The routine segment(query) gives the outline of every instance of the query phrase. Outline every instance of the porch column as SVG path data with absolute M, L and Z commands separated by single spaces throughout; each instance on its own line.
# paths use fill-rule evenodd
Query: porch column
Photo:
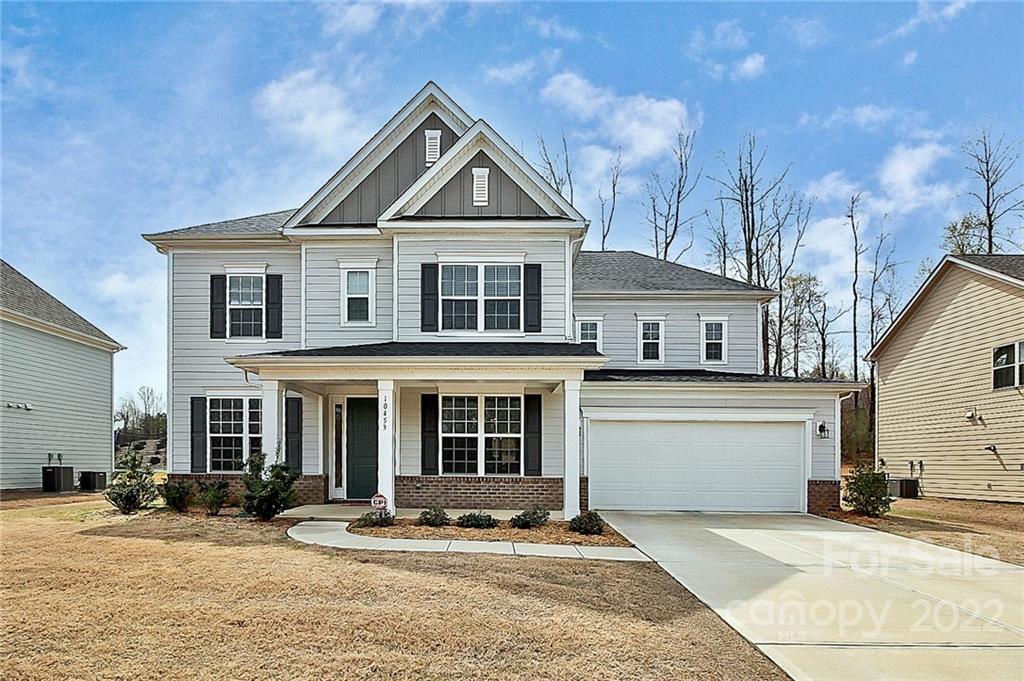
M 378 380 L 378 475 L 377 492 L 387 497 L 388 511 L 395 512 L 394 485 L 394 381 L 390 380 Z
M 580 510 L 580 380 L 567 380 L 563 382 L 564 402 L 564 477 L 563 481 L 564 491 L 564 516 L 567 520 L 579 514 Z
M 262 380 L 262 434 L 263 450 L 266 455 L 266 468 L 277 462 L 278 445 L 281 432 L 281 412 L 282 400 L 281 396 L 283 387 L 278 380 Z

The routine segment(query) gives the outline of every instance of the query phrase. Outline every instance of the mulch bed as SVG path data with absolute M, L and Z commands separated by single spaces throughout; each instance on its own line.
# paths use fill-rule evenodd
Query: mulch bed
M 510 526 L 507 521 L 502 521 L 497 528 L 489 529 L 462 528 L 457 526 L 435 527 L 417 525 L 415 519 L 397 519 L 394 526 L 381 528 L 355 528 L 350 525 L 348 529 L 351 533 L 369 536 L 402 539 L 427 539 L 493 541 L 509 541 L 523 543 L 554 544 L 574 544 L 584 546 L 604 546 L 631 547 L 631 543 L 609 526 L 605 526 L 604 533 L 600 535 L 583 535 L 571 531 L 567 521 L 550 521 L 542 526 L 529 529 L 517 529 Z

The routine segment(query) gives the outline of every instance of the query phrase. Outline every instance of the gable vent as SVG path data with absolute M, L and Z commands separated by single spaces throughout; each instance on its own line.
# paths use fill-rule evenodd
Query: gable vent
M 440 156 L 441 138 L 441 130 L 429 129 L 425 131 L 425 162 L 428 167 L 438 160 Z
M 489 201 L 488 192 L 488 182 L 489 168 L 482 167 L 472 168 L 473 182 L 473 206 L 487 206 Z

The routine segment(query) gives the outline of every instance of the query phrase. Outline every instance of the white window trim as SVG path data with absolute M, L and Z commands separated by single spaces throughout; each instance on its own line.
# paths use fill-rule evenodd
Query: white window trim
M 338 259 L 340 278 L 340 325 L 347 327 L 359 327 L 368 328 L 376 326 L 376 271 L 378 259 L 374 258 L 367 260 L 356 260 Z M 348 316 L 348 307 L 347 302 L 348 298 L 347 287 L 348 276 L 349 272 L 368 272 L 368 306 L 369 312 L 367 321 L 349 321 Z
M 259 436 L 262 440 L 264 431 L 263 423 L 262 394 L 253 392 L 247 393 L 212 391 L 208 391 L 205 396 L 206 400 L 206 468 L 207 474 L 218 475 L 239 475 L 244 473 L 250 457 L 250 439 L 258 435 L 248 433 L 250 420 L 249 405 L 249 399 L 259 399 L 261 415 Z M 242 469 L 238 471 L 217 471 L 212 468 L 212 434 L 210 428 L 210 403 L 211 399 L 241 399 L 243 404 L 243 412 L 242 431 L 240 435 L 232 434 L 227 437 L 241 437 L 243 441 L 242 454 L 243 452 Z M 216 434 L 218 438 L 224 434 Z
M 425 139 L 425 166 L 430 167 L 440 158 L 441 152 L 441 130 L 437 129 L 428 129 L 424 131 Z M 436 154 L 432 158 L 430 153 L 429 153 L 432 143 L 436 143 Z
M 636 341 L 637 363 L 648 365 L 665 365 L 665 341 L 666 315 L 645 315 L 637 314 L 636 337 Z M 643 359 L 643 323 L 657 323 L 659 327 L 659 359 L 655 360 Z
M 519 439 L 520 443 L 520 471 L 517 477 L 525 477 L 525 445 L 524 441 L 525 417 L 525 398 L 523 393 L 479 393 L 466 392 L 450 393 L 438 393 L 438 451 L 437 468 L 439 476 L 456 477 L 513 477 L 513 474 L 485 474 L 485 441 L 487 437 L 498 438 L 503 438 L 507 437 Z M 443 401 L 445 397 L 475 397 L 477 401 L 477 421 L 478 431 L 475 435 L 477 439 L 477 473 L 444 473 L 443 468 L 443 437 L 472 437 L 474 434 L 445 434 L 442 429 Z M 485 433 L 484 418 L 484 409 L 485 399 L 493 397 L 518 397 L 520 401 L 520 432 L 516 434 L 509 434 Z
M 709 365 L 724 365 L 728 363 L 728 323 L 729 319 L 728 315 L 699 315 L 700 353 L 700 364 Z M 710 360 L 706 359 L 706 340 L 705 325 L 709 323 L 722 323 L 722 360 Z
M 267 319 L 266 308 L 266 265 L 245 265 L 225 265 L 226 274 L 225 285 L 225 341 L 229 343 L 265 343 Z M 256 306 L 248 305 L 230 305 L 231 277 L 258 277 L 261 282 L 261 303 L 260 307 L 261 313 L 261 336 L 231 336 L 231 309 L 255 309 Z
M 603 316 L 583 316 L 576 317 L 575 332 L 575 339 L 576 343 L 580 343 L 584 342 L 581 337 L 581 328 L 583 323 L 596 323 L 597 329 L 597 335 L 596 348 L 599 352 L 603 352 Z
M 519 254 L 508 256 L 503 259 L 493 259 L 489 256 L 487 260 L 470 262 L 464 260 L 444 259 L 438 253 L 438 281 L 437 285 L 438 297 L 438 334 L 448 336 L 476 336 L 481 333 L 490 336 L 524 336 L 525 298 L 524 266 L 522 260 L 517 259 Z M 518 266 L 520 275 L 519 312 L 519 327 L 515 329 L 485 329 L 485 301 L 488 297 L 484 296 L 484 270 L 486 266 L 507 266 L 509 265 Z M 477 269 L 477 296 L 443 296 L 442 289 L 443 267 L 447 265 L 472 267 Z M 443 302 L 446 298 L 456 300 L 477 300 L 477 330 L 465 329 L 443 329 Z M 491 296 L 490 299 L 499 300 L 509 300 L 515 297 L 499 297 Z
M 471 187 L 472 199 L 472 205 L 475 207 L 486 207 L 489 203 L 489 168 L 485 167 L 475 167 L 471 169 L 472 171 L 473 182 Z M 483 199 L 477 197 L 477 185 L 482 179 L 483 185 Z
M 1024 364 L 1024 359 L 1021 355 L 1022 344 L 1024 344 L 1024 339 L 1020 339 L 1012 342 L 1001 343 L 992 347 L 990 352 L 991 362 L 994 362 L 994 353 L 996 349 L 1010 345 L 1014 347 L 1014 363 L 1003 367 L 997 367 L 1001 369 L 1013 368 L 1013 384 L 998 388 L 992 387 L 993 391 L 1015 390 L 1024 387 L 1024 381 L 1021 381 L 1021 369 Z M 992 363 L 990 367 L 991 380 L 994 385 L 994 374 L 997 369 Z

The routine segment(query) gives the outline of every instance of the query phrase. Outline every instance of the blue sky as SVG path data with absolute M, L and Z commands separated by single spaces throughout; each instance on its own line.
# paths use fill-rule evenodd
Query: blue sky
M 799 267 L 819 274 L 837 299 L 847 296 L 851 267 L 842 204 L 853 190 L 865 192 L 867 236 L 883 222 L 893 232 L 908 289 L 921 258 L 937 256 L 941 226 L 969 207 L 960 141 L 983 124 L 1014 139 L 1024 137 L 1024 4 L 955 3 L 474 4 L 2 4 L 2 256 L 127 346 L 117 362 L 117 395 L 147 384 L 165 390 L 165 262 L 138 234 L 298 206 L 427 80 L 436 80 L 473 116 L 484 118 L 533 160 L 537 131 L 553 139 L 564 129 L 576 159 L 576 203 L 596 223 L 596 196 L 616 148 L 624 153 L 623 189 L 611 247 L 650 250 L 641 202 L 643 177 L 667 161 L 668 143 L 680 126 L 697 132 L 695 159 L 710 177 L 723 176 L 722 155 L 733 155 L 743 132 L 754 131 L 768 150 L 766 167 L 776 172 L 791 163 L 791 188 L 818 197 Z M 704 180 L 690 202 L 693 214 L 714 207 L 715 184 Z M 700 229 L 682 262 L 706 267 L 706 243 Z

